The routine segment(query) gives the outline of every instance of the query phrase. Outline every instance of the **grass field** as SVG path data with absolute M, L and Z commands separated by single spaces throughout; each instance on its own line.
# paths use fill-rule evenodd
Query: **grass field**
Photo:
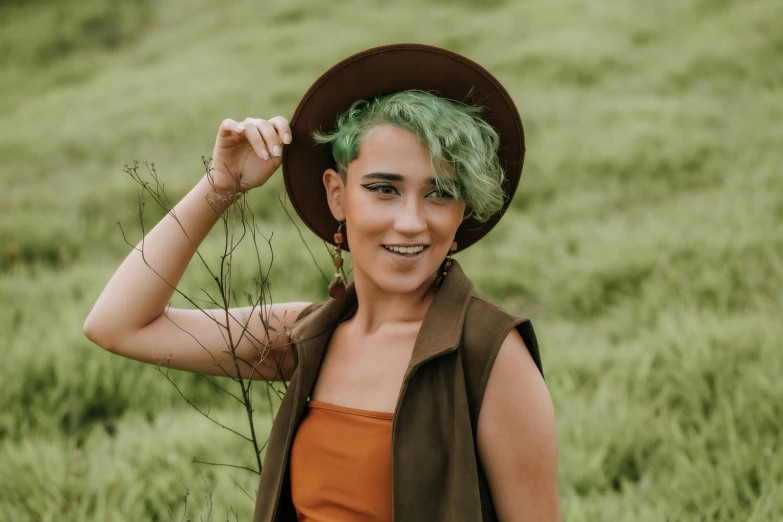
M 566 521 L 783 521 L 783 40 L 783 3 L 778 0 L 544 1 L 491 0 L 283 2 L 0 0 L 0 178 L 3 185 L 0 243 L 0 519 L 11 521 L 149 521 L 181 516 L 188 489 L 188 518 L 207 517 L 210 488 L 214 519 L 250 520 L 253 492 L 258 479 L 246 472 L 193 464 L 190 459 L 251 464 L 252 448 L 194 412 L 155 368 L 108 354 L 85 339 L 81 326 L 96 297 L 129 250 L 115 222 L 120 221 L 134 243 L 139 238 L 137 186 L 121 168 L 135 160 L 154 161 L 172 199 L 179 199 L 203 173 L 200 157 L 210 154 L 221 119 L 289 115 L 310 83 L 332 63 L 367 46 L 414 40 L 447 47 L 479 61 L 502 80 L 518 105 L 526 127 L 528 155 L 520 190 L 509 213 L 485 240 L 457 257 L 478 288 L 513 312 L 533 318 L 558 419 L 562 508 Z M 275 301 L 326 299 L 325 286 L 280 205 L 281 176 L 249 195 L 253 209 L 274 236 L 273 294 Z M 174 378 L 188 395 L 226 423 L 244 430 L 243 411 L 198 376 L 179 372 Z M 180 285 L 189 294 L 210 284 L 206 271 L 194 265 Z M 253 259 L 248 255 L 236 259 L 237 284 L 250 284 Z M 216 260 L 221 237 L 213 233 L 202 248 L 207 258 Z M 330 261 L 323 246 L 306 236 L 324 268 Z M 162 215 L 148 204 L 144 222 L 154 224 Z M 260 412 L 258 427 L 267 431 L 271 412 Z

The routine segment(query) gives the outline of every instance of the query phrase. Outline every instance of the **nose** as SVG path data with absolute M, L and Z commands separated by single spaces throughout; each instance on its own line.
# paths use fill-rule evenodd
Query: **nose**
M 397 232 L 405 236 L 414 237 L 426 231 L 427 225 L 422 205 L 418 198 L 414 197 L 408 197 L 399 208 L 399 212 L 395 218 L 393 228 Z

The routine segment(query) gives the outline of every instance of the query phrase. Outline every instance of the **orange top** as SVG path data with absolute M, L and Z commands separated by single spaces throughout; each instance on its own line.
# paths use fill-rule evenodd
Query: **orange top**
M 300 522 L 392 522 L 391 433 L 393 414 L 349 408 L 311 400 L 295 436 L 290 456 L 290 475 L 292 499 Z

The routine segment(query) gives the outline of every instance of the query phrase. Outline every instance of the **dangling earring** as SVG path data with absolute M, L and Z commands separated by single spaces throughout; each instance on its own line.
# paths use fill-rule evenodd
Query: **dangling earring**
M 341 256 L 342 249 L 340 245 L 344 242 L 344 237 L 342 231 L 343 223 L 340 223 L 337 231 L 334 235 L 334 242 L 336 246 L 334 257 L 335 275 L 336 279 L 329 284 L 328 289 L 328 294 L 333 298 L 337 299 L 343 297 L 345 294 L 345 277 L 343 269 L 343 260 Z
M 440 273 L 439 273 L 435 283 L 437 288 L 441 286 L 447 275 L 449 270 L 453 263 L 452 257 L 453 253 L 457 250 L 457 242 L 453 241 L 447 256 L 440 268 Z

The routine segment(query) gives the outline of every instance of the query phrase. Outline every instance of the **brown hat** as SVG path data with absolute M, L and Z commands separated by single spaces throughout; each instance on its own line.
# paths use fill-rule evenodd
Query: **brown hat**
M 460 225 L 455 238 L 459 250 L 463 250 L 488 233 L 500 219 L 510 203 L 519 182 L 525 151 L 522 122 L 512 99 L 500 83 L 480 65 L 452 51 L 428 45 L 404 43 L 371 48 L 348 57 L 327 70 L 307 91 L 291 118 L 292 143 L 284 148 L 282 163 L 285 184 L 288 195 L 296 211 L 309 228 L 324 240 L 332 244 L 338 223 L 331 214 L 322 180 L 323 171 L 336 167 L 329 146 L 316 144 L 311 137 L 313 131 L 333 131 L 338 116 L 349 109 L 353 103 L 400 91 L 415 89 L 431 92 L 442 97 L 483 108 L 481 117 L 496 130 L 500 138 L 499 157 L 505 176 L 503 187 L 506 197 L 503 209 L 483 223 L 467 219 Z

